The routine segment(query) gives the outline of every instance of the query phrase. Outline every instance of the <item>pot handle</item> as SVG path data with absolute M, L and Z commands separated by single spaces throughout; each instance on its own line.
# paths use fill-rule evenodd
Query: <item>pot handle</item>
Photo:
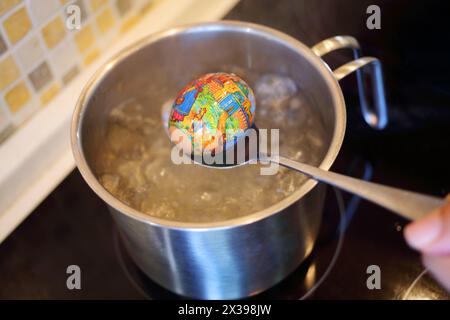
M 347 48 L 353 50 L 354 60 L 343 65 L 333 71 L 335 78 L 339 80 L 356 71 L 358 89 L 361 111 L 367 124 L 373 128 L 380 130 L 386 127 L 388 120 L 381 63 L 377 58 L 371 57 L 361 57 L 361 51 L 359 43 L 354 37 L 348 36 L 336 36 L 322 41 L 311 48 L 314 53 L 321 58 L 325 55 L 335 50 Z M 372 86 L 374 101 L 374 107 L 369 106 L 366 90 L 363 82 L 364 78 L 363 72 L 368 72 Z

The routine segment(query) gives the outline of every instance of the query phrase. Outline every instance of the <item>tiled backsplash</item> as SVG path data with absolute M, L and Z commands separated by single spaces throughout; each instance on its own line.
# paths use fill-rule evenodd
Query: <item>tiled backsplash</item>
M 35 112 L 48 103 L 85 67 L 92 63 L 110 43 L 122 33 L 128 30 L 145 14 L 155 6 L 157 0 L 78 0 L 74 1 L 62 0 L 0 0 L 0 142 Z M 78 31 L 66 28 L 66 21 L 73 13 L 67 11 L 68 5 L 77 5 L 80 10 L 81 27 Z

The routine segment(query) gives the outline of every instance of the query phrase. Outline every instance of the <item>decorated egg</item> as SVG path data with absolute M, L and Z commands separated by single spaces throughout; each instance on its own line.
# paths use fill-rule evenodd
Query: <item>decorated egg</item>
M 206 150 L 213 154 L 219 153 L 233 146 L 237 140 L 245 135 L 246 130 L 254 124 L 255 104 L 254 94 L 246 82 L 235 74 L 221 73 L 210 73 L 202 76 L 189 83 L 178 95 L 173 104 L 169 118 L 168 128 L 172 142 L 182 147 L 185 153 L 194 154 L 202 154 Z

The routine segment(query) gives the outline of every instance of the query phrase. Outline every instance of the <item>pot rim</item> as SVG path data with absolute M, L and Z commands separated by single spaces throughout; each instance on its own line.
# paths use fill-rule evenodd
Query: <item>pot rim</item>
M 212 229 L 227 229 L 250 224 L 264 219 L 283 210 L 300 199 L 312 189 L 318 182 L 309 178 L 301 187 L 292 194 L 271 206 L 245 216 L 216 222 L 186 222 L 157 218 L 141 212 L 122 202 L 116 198 L 103 187 L 89 166 L 83 153 L 81 136 L 84 114 L 87 104 L 95 92 L 97 87 L 103 78 L 122 60 L 146 46 L 165 38 L 183 33 L 212 31 L 213 30 L 225 30 L 246 32 L 270 38 L 271 40 L 282 44 L 300 53 L 313 64 L 322 75 L 332 95 L 335 115 L 334 129 L 329 149 L 319 167 L 325 170 L 329 169 L 336 158 L 342 144 L 345 133 L 346 121 L 346 108 L 341 88 L 331 70 L 320 57 L 316 56 L 311 49 L 296 39 L 284 33 L 268 27 L 248 22 L 222 20 L 217 22 L 195 23 L 172 28 L 147 36 L 120 51 L 99 68 L 84 87 L 76 103 L 71 124 L 71 145 L 76 164 L 86 182 L 103 201 L 117 211 L 129 217 L 154 226 L 173 229 L 205 231 Z

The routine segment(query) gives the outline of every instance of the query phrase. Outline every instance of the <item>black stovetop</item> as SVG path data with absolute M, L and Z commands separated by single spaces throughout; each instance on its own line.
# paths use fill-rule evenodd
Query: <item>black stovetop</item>
M 339 0 L 325 2 L 293 0 L 272 1 L 264 0 L 243 0 L 227 15 L 229 19 L 250 21 L 271 26 L 294 36 L 308 45 L 337 34 L 351 34 L 359 39 L 366 54 L 379 57 L 384 65 L 391 120 L 389 127 L 383 131 L 373 131 L 363 124 L 355 98 L 354 82 L 350 79 L 342 82 L 348 110 L 348 127 L 343 147 L 332 169 L 338 172 L 369 178 L 376 182 L 442 196 L 449 192 L 450 108 L 450 80 L 447 76 L 450 64 L 444 57 L 450 51 L 442 46 L 436 47 L 433 43 L 446 35 L 444 20 L 437 16 L 446 12 L 436 7 L 438 2 L 384 1 L 360 1 L 349 5 L 349 1 Z M 105 204 L 92 192 L 75 169 L 0 246 L 0 298 L 111 298 L 116 299 L 179 298 L 148 280 L 131 261 L 123 248 Z M 256 298 L 297 299 L 303 297 L 314 299 L 409 299 L 413 298 L 449 299 L 450 295 L 437 285 L 423 267 L 419 255 L 407 247 L 402 235 L 402 228 L 407 222 L 393 214 L 372 204 L 344 195 L 345 234 L 342 240 L 339 236 L 339 208 L 337 200 L 342 195 L 329 188 L 321 232 L 313 253 L 293 274 L 280 284 Z M 382 30 L 365 30 L 365 9 L 374 2 L 382 8 Z M 70 265 L 79 265 L 82 273 L 82 290 L 68 290 L 66 286 L 66 268 Z M 371 265 L 379 265 L 381 272 L 381 290 L 368 290 L 366 268 Z M 334 57 L 333 63 L 341 63 L 346 56 L 342 53 Z

